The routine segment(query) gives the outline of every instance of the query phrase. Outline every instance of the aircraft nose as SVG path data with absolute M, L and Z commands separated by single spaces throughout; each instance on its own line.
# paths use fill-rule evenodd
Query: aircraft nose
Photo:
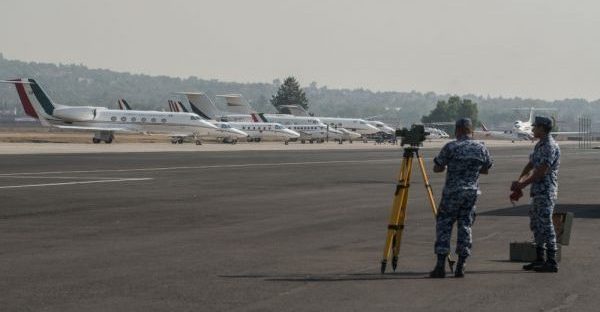
M 286 133 L 292 138 L 299 138 L 300 136 L 301 135 L 297 132 L 293 130 L 287 129 L 286 128 Z
M 238 129 L 232 129 L 233 132 L 239 137 L 244 138 L 250 136 L 247 133 Z

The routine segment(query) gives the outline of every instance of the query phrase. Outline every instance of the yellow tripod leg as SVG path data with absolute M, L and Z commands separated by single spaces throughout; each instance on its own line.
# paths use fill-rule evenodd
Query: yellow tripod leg
M 407 204 L 409 191 L 412 172 L 412 164 L 413 158 L 409 157 L 407 161 L 407 171 L 405 181 L 405 186 L 403 189 L 404 194 L 401 198 L 402 202 L 401 202 L 399 218 L 397 223 L 398 225 L 398 229 L 394 238 L 393 251 L 392 263 L 392 267 L 394 271 L 396 270 L 402 237 L 405 224 L 407 208 Z
M 437 208 L 432 191 L 431 185 L 428 177 L 425 170 L 424 161 L 421 155 L 416 156 L 418 157 L 419 165 L 427 192 L 429 201 L 431 206 L 434 217 L 437 216 Z
M 437 208 L 432 191 L 431 185 L 429 181 L 429 179 L 426 173 L 423 157 L 421 155 L 417 155 L 418 160 L 420 169 L 428 195 L 428 197 L 432 210 L 435 219 L 435 216 L 436 218 L 438 212 Z M 453 273 L 454 269 L 455 260 L 453 259 L 451 254 L 449 254 L 448 257 L 448 263 L 450 268 Z
M 392 242 L 398 229 L 398 223 L 400 211 L 400 207 L 403 200 L 402 197 L 406 195 L 404 191 L 406 182 L 407 164 L 408 162 L 406 158 L 403 158 L 399 174 L 398 174 L 396 190 L 394 196 L 391 212 L 389 220 L 388 227 L 381 265 L 381 271 L 382 275 L 385 272 L 387 261 L 389 258 L 391 250 Z

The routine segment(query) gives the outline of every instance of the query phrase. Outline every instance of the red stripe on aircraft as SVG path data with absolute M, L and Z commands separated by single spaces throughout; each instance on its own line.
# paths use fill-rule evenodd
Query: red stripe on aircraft
M 24 84 L 20 83 L 16 83 L 15 86 L 17 90 L 20 99 L 26 113 L 28 115 L 34 118 L 39 118 L 30 101 L 26 93 L 26 91 L 24 87 Z M 11 80 L 14 81 L 21 81 L 17 79 L 15 80 Z

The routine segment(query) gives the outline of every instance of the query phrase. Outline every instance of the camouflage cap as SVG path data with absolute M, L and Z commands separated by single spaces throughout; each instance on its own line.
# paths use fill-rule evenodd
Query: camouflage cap
M 532 126 L 541 126 L 546 128 L 547 129 L 552 129 L 552 125 L 553 123 L 551 119 L 546 117 L 538 116 L 536 116 L 534 121 L 532 124 Z
M 455 124 L 456 128 L 466 128 L 471 129 L 473 128 L 471 119 L 469 118 L 461 118 L 457 120 Z

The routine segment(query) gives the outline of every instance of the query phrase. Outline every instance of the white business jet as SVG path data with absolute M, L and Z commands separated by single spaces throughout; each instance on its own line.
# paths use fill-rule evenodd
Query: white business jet
M 216 121 L 213 116 L 219 115 L 219 111 L 209 97 L 205 93 L 199 92 L 182 92 L 177 94 L 183 94 L 188 98 L 188 102 L 192 111 L 200 116 L 202 116 L 210 122 L 221 128 L 231 127 L 242 131 L 248 134 L 248 142 L 259 142 L 263 140 L 283 141 L 287 145 L 290 140 L 294 140 L 300 137 L 299 133 L 279 123 L 273 122 L 258 124 L 251 121 Z M 169 106 L 177 111 L 186 110 L 182 103 L 178 101 Z
M 53 102 L 34 79 L 15 79 L 0 82 L 14 84 L 25 111 L 29 116 L 39 119 L 43 126 L 55 127 L 63 129 L 86 130 L 95 132 L 93 143 L 101 142 L 110 143 L 114 140 L 114 133 L 132 133 L 155 134 L 171 136 L 186 136 L 193 135 L 199 140 L 203 137 L 214 135 L 218 131 L 217 127 L 203 120 L 195 114 L 174 114 L 167 112 L 150 111 L 118 110 L 108 109 L 104 107 L 84 106 L 68 106 Z

